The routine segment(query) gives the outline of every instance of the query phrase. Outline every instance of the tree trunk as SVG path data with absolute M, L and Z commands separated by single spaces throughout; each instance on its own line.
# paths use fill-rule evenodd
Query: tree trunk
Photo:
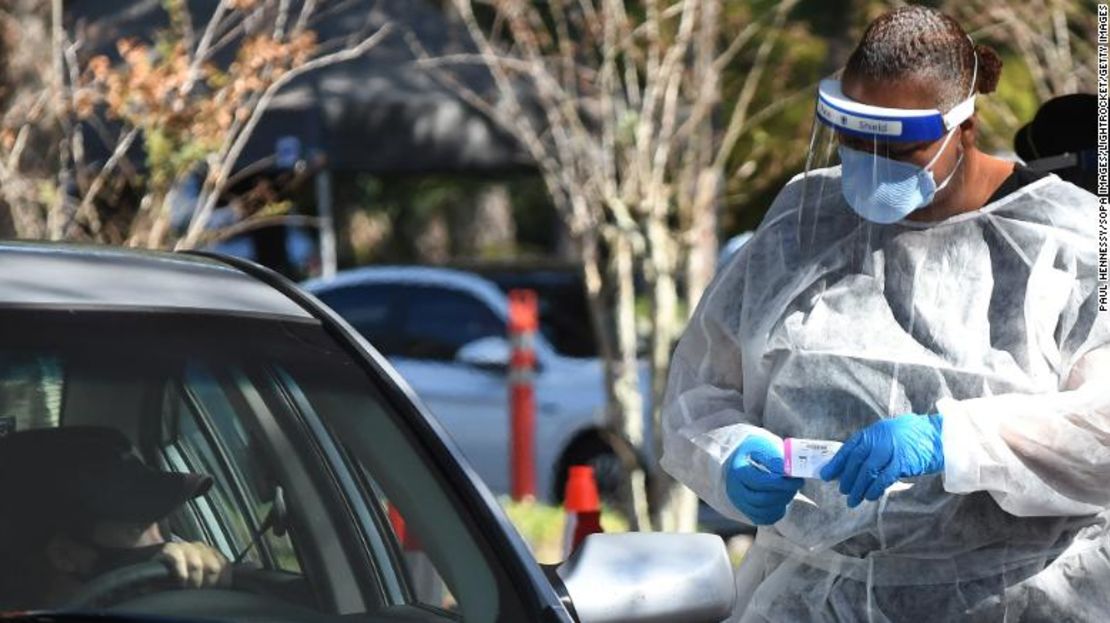
M 443 263 L 449 260 L 451 255 L 449 233 L 449 228 L 442 214 L 434 214 L 424 225 L 422 230 L 417 236 L 415 242 L 415 252 L 419 262 L 432 264 Z
M 612 448 L 623 465 L 627 480 L 627 506 L 621 510 L 629 520 L 631 530 L 650 529 L 646 475 L 635 451 L 644 442 L 643 409 L 640 391 L 636 353 L 634 275 L 631 244 L 626 240 L 612 240 L 606 249 L 607 257 L 602 257 L 602 242 L 597 231 L 591 230 L 576 235 L 575 242 L 579 249 L 591 318 L 604 371 L 607 421 L 613 436 L 628 443 Z
M 650 295 L 651 325 L 650 348 L 650 369 L 651 381 L 650 396 L 652 431 L 650 442 L 655 460 L 652 466 L 655 492 L 652 496 L 652 524 L 663 530 L 671 530 L 660 513 L 662 499 L 659 494 L 661 484 L 666 484 L 669 480 L 658 467 L 658 461 L 662 454 L 662 408 L 672 345 L 677 332 L 678 311 L 677 288 L 675 280 L 673 244 L 664 219 L 666 215 L 656 213 L 648 218 L 645 229 L 648 251 L 643 260 Z
M 512 209 L 512 199 L 506 184 L 491 184 L 480 190 L 469 204 L 457 206 L 452 213 L 455 218 L 452 234 L 456 236 L 455 245 L 455 253 L 464 257 L 483 258 L 511 255 L 516 239 L 516 226 Z
M 711 166 L 705 168 L 700 172 L 693 207 L 693 215 L 690 232 L 689 247 L 684 263 L 685 271 L 685 299 L 688 303 L 687 314 L 692 314 L 695 306 L 715 275 L 719 246 L 717 231 L 720 199 L 724 183 L 722 171 Z
M 685 273 L 684 298 L 687 304 L 687 317 L 692 313 L 715 273 L 718 248 L 717 229 L 717 215 L 721 190 L 723 184 L 722 171 L 708 165 L 699 172 L 692 199 L 689 244 L 682 263 Z M 692 491 L 660 470 L 656 477 L 653 497 L 657 500 L 657 523 L 663 531 L 694 532 L 697 526 L 698 499 Z M 652 409 L 655 419 L 658 454 L 661 458 L 662 423 L 661 419 L 662 389 L 657 398 L 660 409 Z M 677 311 L 671 317 L 677 323 Z
M 337 234 L 331 170 L 324 168 L 315 173 L 314 180 L 316 206 L 319 223 L 319 253 L 321 265 L 321 277 L 327 279 L 333 278 L 338 269 Z M 288 256 L 284 249 L 284 234 L 285 228 L 280 228 L 282 232 L 282 254 L 287 270 L 291 269 L 288 260 Z M 292 274 L 292 270 L 282 273 L 288 276 Z
M 611 420 L 623 438 L 635 448 L 642 448 L 645 440 L 643 399 L 640 384 L 635 311 L 634 256 L 631 240 L 625 234 L 617 233 L 611 237 L 609 248 L 609 273 L 615 288 L 613 306 L 615 317 L 615 335 L 616 355 L 613 359 L 614 369 L 612 389 Z M 645 470 L 635 458 L 624 460 L 629 483 L 630 519 L 634 530 L 649 530 L 651 526 L 647 495 L 647 482 Z
M 0 202 L 0 239 L 9 239 L 16 238 L 18 230 L 13 207 Z

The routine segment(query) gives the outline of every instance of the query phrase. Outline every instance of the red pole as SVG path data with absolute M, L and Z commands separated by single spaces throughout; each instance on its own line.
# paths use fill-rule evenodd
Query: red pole
M 416 551 L 421 549 L 421 546 L 415 535 L 408 530 L 404 518 L 396 508 L 391 504 L 387 504 L 388 517 L 398 541 L 406 551 Z
M 509 334 L 512 345 L 512 352 L 509 375 L 510 391 L 510 474 L 512 499 L 519 501 L 528 498 L 534 498 L 536 490 L 534 449 L 535 445 L 535 406 L 533 380 L 535 364 L 534 337 L 538 327 L 538 305 L 536 292 L 530 290 L 511 290 L 509 294 Z

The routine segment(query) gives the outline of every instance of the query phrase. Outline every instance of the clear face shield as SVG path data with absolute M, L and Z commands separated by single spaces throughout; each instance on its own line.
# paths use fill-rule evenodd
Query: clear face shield
M 824 205 L 839 192 L 855 212 L 864 219 L 879 224 L 894 223 L 932 202 L 937 193 L 949 185 L 961 167 L 963 152 L 959 151 L 955 166 L 948 157 L 943 171 L 937 171 L 943 154 L 951 154 L 959 126 L 974 113 L 974 92 L 950 110 L 890 108 L 863 103 L 844 95 L 840 79 L 830 78 L 819 82 L 816 116 L 806 167 L 805 186 L 806 206 Z M 836 164 L 842 165 L 838 175 L 829 173 Z

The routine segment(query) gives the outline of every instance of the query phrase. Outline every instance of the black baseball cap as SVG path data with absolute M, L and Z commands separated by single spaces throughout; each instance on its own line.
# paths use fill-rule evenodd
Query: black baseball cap
M 1060 96 L 1047 101 L 1039 108 L 1033 120 L 1018 130 L 1014 138 L 1014 151 L 1026 162 L 1051 156 L 1082 151 L 1095 148 L 1097 113 L 1097 100 L 1093 94 L 1080 93 Z
M 77 426 L 26 430 L 12 433 L 0 439 L 0 495 L 6 514 L 12 513 L 51 522 L 87 524 L 98 521 L 115 521 L 131 523 L 151 523 L 162 520 L 189 500 L 205 493 L 212 486 L 212 477 L 203 474 L 168 472 L 149 467 L 141 461 L 127 437 L 119 431 L 108 427 Z

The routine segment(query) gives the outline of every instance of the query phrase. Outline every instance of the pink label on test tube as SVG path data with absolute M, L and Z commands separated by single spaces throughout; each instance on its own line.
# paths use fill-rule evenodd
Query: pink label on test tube
M 784 462 L 784 474 L 788 476 L 792 474 L 791 463 L 792 452 L 791 451 L 792 439 L 787 437 L 784 441 L 784 451 L 785 455 Z

